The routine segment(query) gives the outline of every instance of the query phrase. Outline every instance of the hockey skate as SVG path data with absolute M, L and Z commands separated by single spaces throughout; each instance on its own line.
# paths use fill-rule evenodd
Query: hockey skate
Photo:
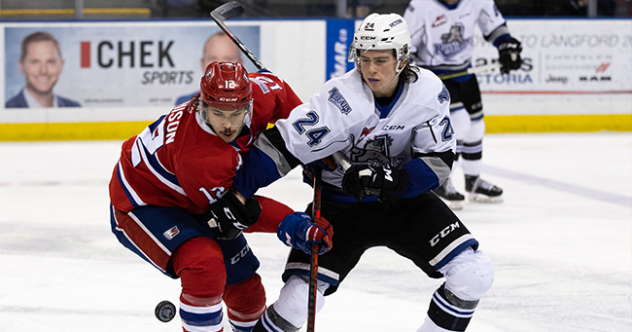
M 436 195 L 442 199 L 452 210 L 460 210 L 463 208 L 463 204 L 465 196 L 456 191 L 449 177 L 441 186 L 433 191 Z
M 465 175 L 465 187 L 468 194 L 468 199 L 473 202 L 490 203 L 499 203 L 503 202 L 503 196 L 502 198 L 503 190 L 502 189 L 482 179 L 478 176 L 469 176 Z

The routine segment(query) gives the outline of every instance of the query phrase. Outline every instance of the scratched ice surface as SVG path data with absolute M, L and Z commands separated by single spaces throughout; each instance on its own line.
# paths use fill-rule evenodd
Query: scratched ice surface
M 507 134 L 486 136 L 483 177 L 505 189 L 505 202 L 498 205 L 467 203 L 458 215 L 492 258 L 496 272 L 494 286 L 481 301 L 468 330 L 474 332 L 632 331 L 632 134 L 603 132 L 579 134 Z M 163 300 L 178 301 L 179 281 L 169 279 L 119 245 L 109 228 L 107 183 L 119 153 L 120 141 L 83 142 L 0 143 L 0 331 L 22 332 L 39 331 L 127 331 L 144 332 L 181 331 L 178 317 L 169 323 L 159 322 L 153 315 L 154 305 Z M 442 281 L 429 279 L 410 262 L 382 247 L 369 251 L 316 318 L 316 331 L 415 331 L 423 321 L 432 293 Z M 271 234 L 248 234 L 249 242 L 262 263 L 260 270 L 268 295 L 268 304 L 275 300 L 282 284 L 280 277 L 288 250 Z M 294 172 L 261 192 L 301 211 L 311 199 L 311 189 L 301 181 L 299 172 Z M 463 180 L 458 167 L 453 178 L 457 188 L 462 190 Z

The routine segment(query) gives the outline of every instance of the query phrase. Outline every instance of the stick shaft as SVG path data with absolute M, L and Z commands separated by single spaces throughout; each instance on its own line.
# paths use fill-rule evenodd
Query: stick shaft
M 229 18 L 234 16 L 226 17 L 222 14 L 229 12 L 239 13 L 243 12 L 243 9 L 239 3 L 235 1 L 231 1 L 217 8 L 210 13 L 211 16 L 216 23 L 244 54 L 259 70 L 266 68 L 249 49 L 232 33 L 224 23 L 225 19 Z M 237 8 L 242 10 L 234 10 Z
M 310 274 L 309 287 L 308 310 L 307 332 L 315 332 L 315 323 L 317 292 L 318 262 L 318 256 L 319 246 L 316 244 L 312 244 L 310 258 Z M 313 167 L 314 177 L 314 194 L 312 206 L 312 219 L 320 218 L 321 202 L 321 195 L 322 181 L 321 174 L 322 170 L 317 167 Z
M 481 72 L 498 68 L 502 67 L 500 63 L 494 63 L 492 64 L 480 66 L 470 68 L 465 71 L 449 74 L 439 75 L 438 77 L 443 80 L 452 78 L 471 74 L 475 74 Z

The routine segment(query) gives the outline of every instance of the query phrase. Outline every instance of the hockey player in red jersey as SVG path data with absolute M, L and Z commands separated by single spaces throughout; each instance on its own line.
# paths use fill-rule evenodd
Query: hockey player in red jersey
M 223 331 L 224 322 L 223 303 L 227 308 L 228 320 L 235 331 L 251 331 L 256 321 L 266 308 L 265 292 L 256 270 L 260 264 L 241 232 L 275 232 L 279 229 L 293 237 L 290 242 L 294 248 L 308 250 L 311 243 L 322 243 L 323 253 L 331 247 L 332 229 L 326 219 L 317 219 L 314 224 L 307 216 L 273 200 L 257 196 L 247 200 L 231 189 L 234 176 L 242 164 L 241 153 L 247 151 L 259 133 L 276 120 L 287 117 L 292 109 L 301 103 L 289 85 L 269 72 L 247 73 L 241 64 L 211 62 L 201 80 L 201 92 L 189 102 L 178 105 L 138 134 L 123 143 L 121 156 L 114 170 L 109 186 L 111 202 L 111 229 L 122 244 L 168 276 L 181 279 L 180 312 L 183 331 Z

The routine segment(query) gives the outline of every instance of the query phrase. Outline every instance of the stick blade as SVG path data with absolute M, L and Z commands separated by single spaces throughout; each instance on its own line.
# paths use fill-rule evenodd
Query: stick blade
M 220 6 L 213 10 L 210 14 L 214 19 L 222 21 L 241 15 L 244 11 L 243 6 L 239 2 L 235 1 L 231 1 Z

